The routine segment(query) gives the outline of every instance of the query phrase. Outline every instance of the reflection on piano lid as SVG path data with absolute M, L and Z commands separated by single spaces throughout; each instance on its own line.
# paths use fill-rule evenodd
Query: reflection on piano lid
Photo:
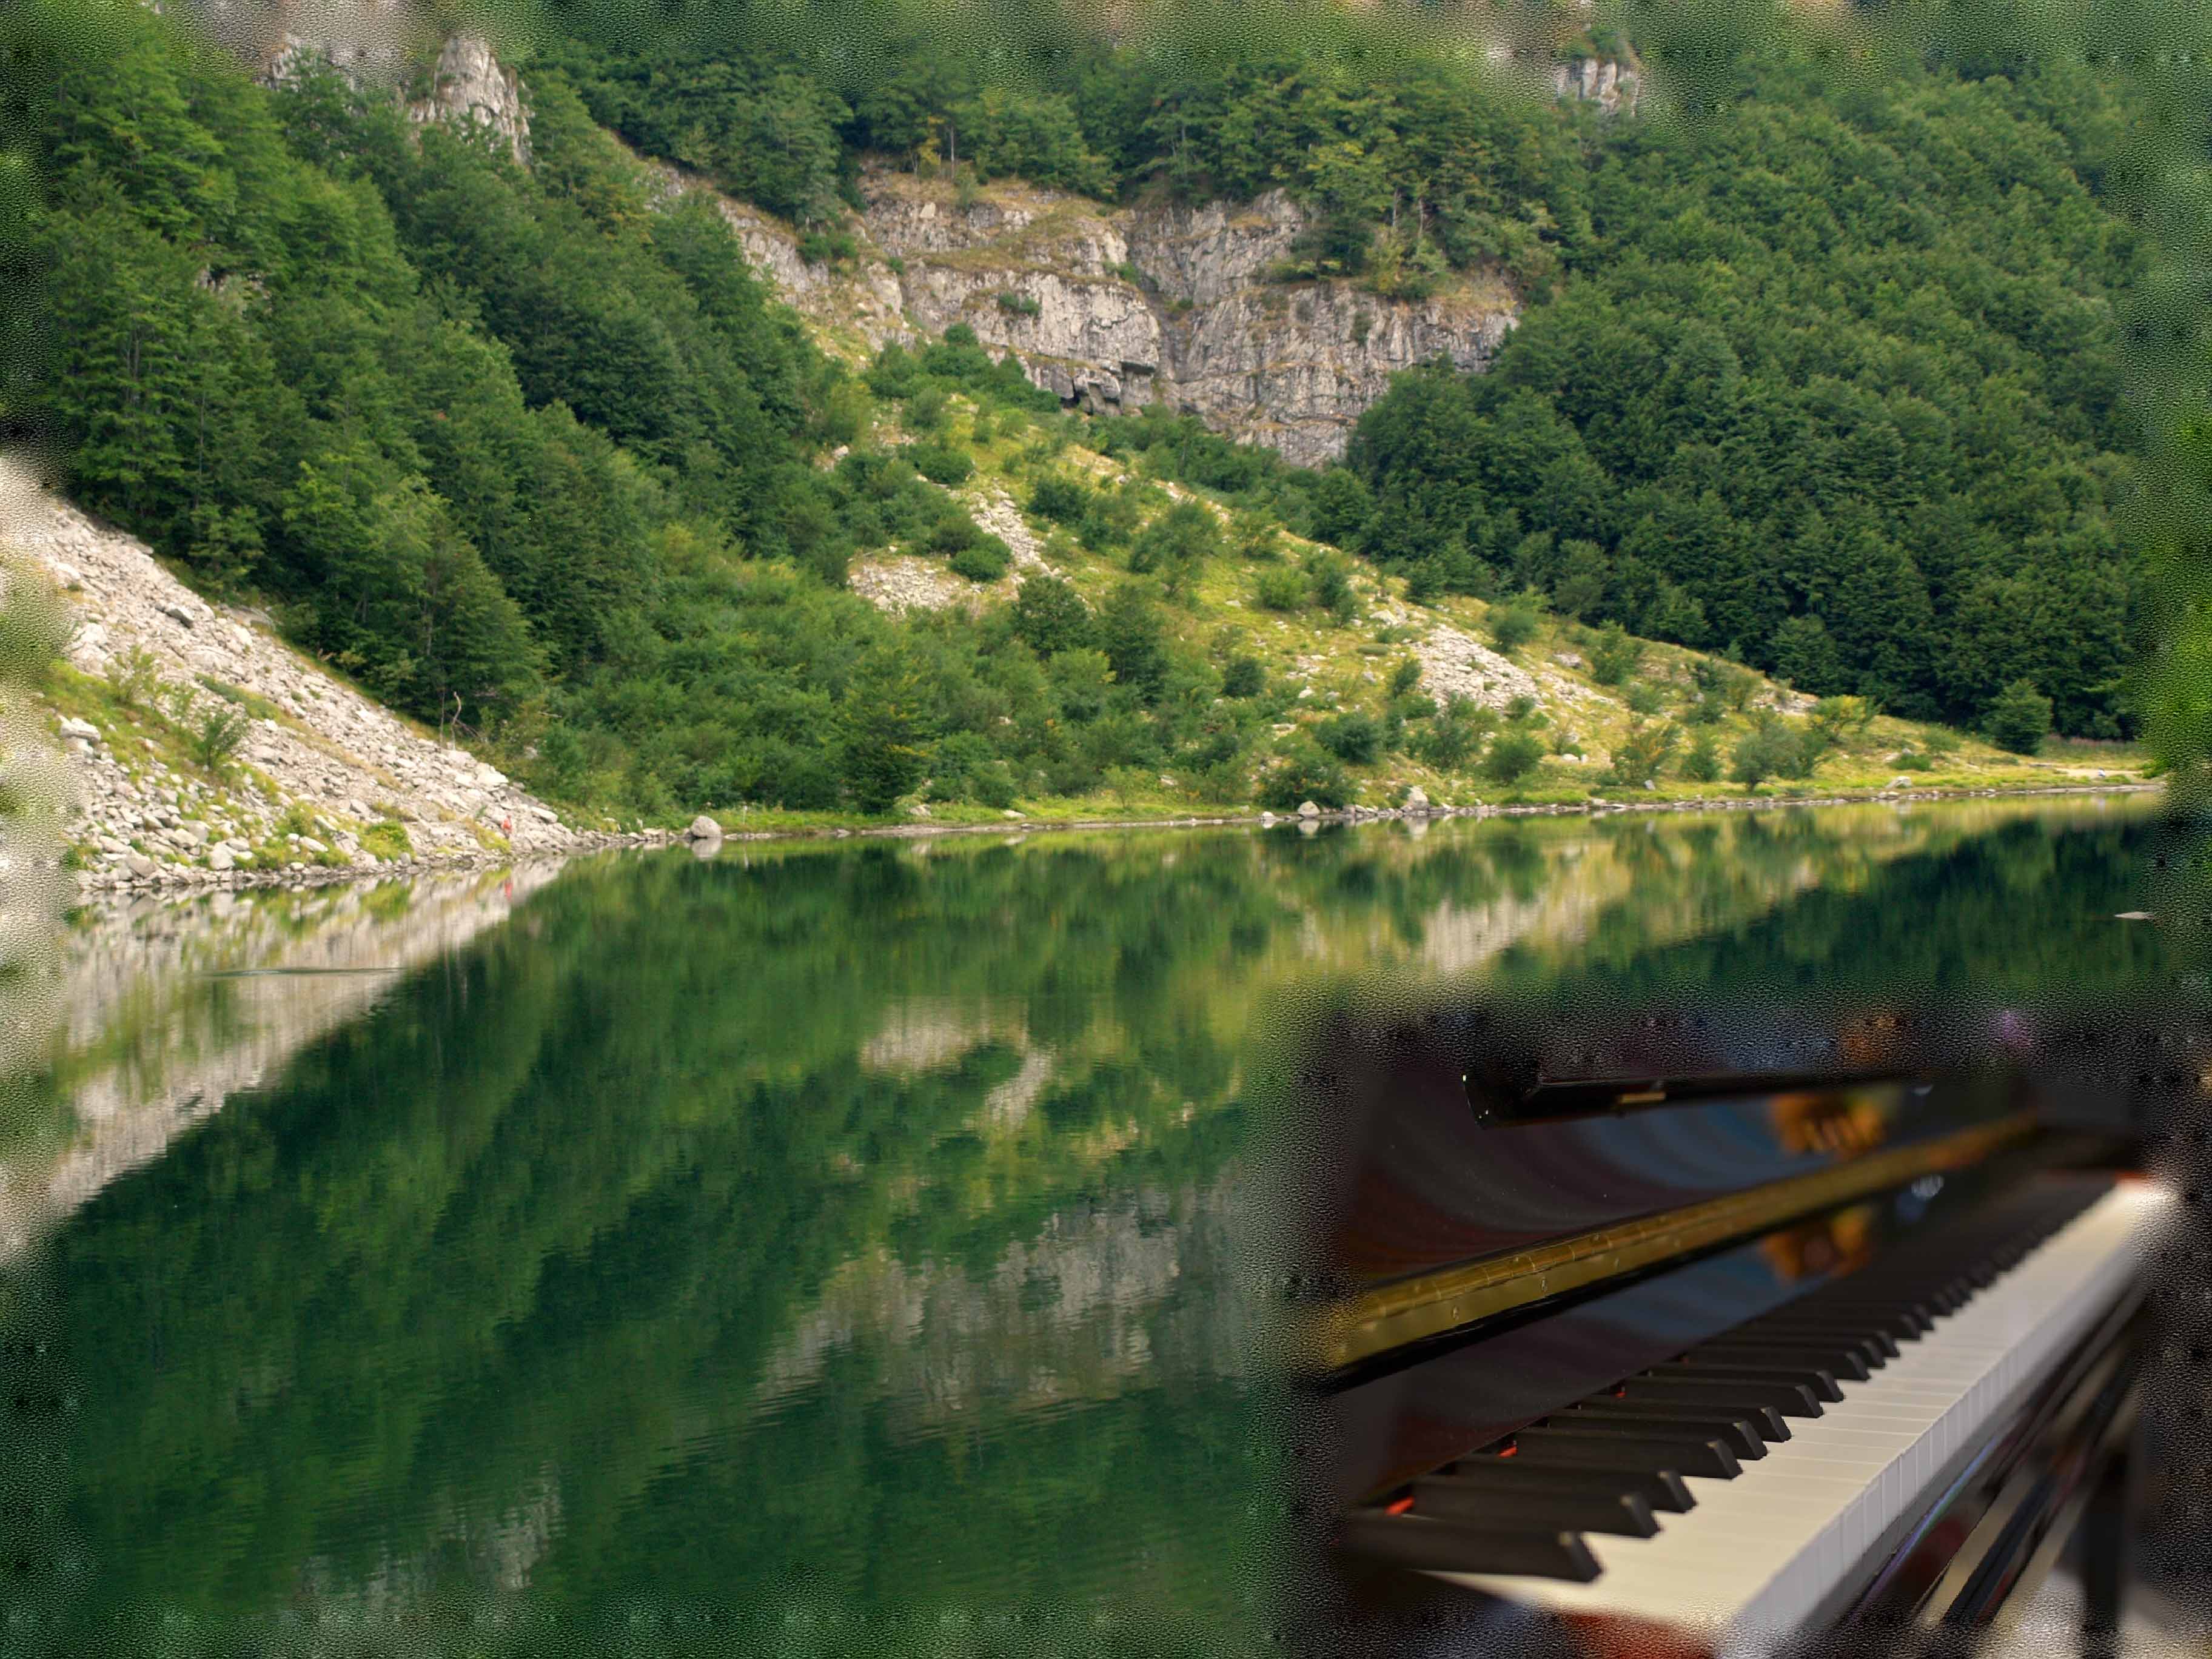
M 1425 1036 L 1341 1043 L 1321 1076 L 1329 1112 L 1310 1150 L 1318 1213 L 1303 1328 L 1325 1450 L 1312 1473 L 1344 1584 L 1389 1607 L 1421 1584 L 1460 1615 L 1494 1620 L 1474 1649 L 1523 1639 L 1531 1618 L 1606 1650 L 1758 1654 L 1853 1615 L 1880 1621 L 1982 1619 L 2030 1581 L 2063 1504 L 2036 1494 L 2085 1492 L 2127 1418 L 2128 1321 L 2148 1237 L 2170 1208 L 2163 1189 L 2109 1172 L 2133 1157 L 2125 1143 L 2046 1128 L 2028 1079 L 2016 1068 L 1917 1064 L 1895 1024 L 1838 1038 L 1832 1065 L 1747 1064 L 1805 1043 L 1636 1030 L 1597 1041 L 1531 1038 L 1516 1054 Z M 1573 1072 L 1592 1057 L 1645 1063 Z

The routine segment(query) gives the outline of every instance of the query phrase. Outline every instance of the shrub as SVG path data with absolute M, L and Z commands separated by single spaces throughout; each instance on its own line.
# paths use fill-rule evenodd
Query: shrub
M 1526 605 L 1516 602 L 1497 606 L 1490 614 L 1489 623 L 1492 641 L 1501 653 L 1510 655 L 1533 638 L 1540 624 L 1536 612 Z
M 1875 705 L 1868 699 L 1852 696 L 1838 696 L 1820 698 L 1810 715 L 1812 725 L 1829 744 L 1841 748 L 1850 738 L 1863 736 L 1876 715 Z
M 974 544 L 956 552 L 950 560 L 951 569 L 973 581 L 980 583 L 995 581 L 1004 575 L 1012 564 L 1012 553 L 1005 542 L 996 536 L 984 532 Z
M 1682 760 L 1680 769 L 1681 777 L 1690 781 L 1705 783 L 1716 781 L 1721 776 L 1722 769 L 1715 732 L 1711 726 L 1704 726 L 1698 731 Z
M 1632 714 L 1646 716 L 1658 714 L 1664 706 L 1664 696 L 1659 687 L 1647 681 L 1640 681 L 1630 686 L 1625 695 L 1624 701 Z
M 1104 652 L 1084 647 L 1062 650 L 1051 658 L 1047 671 L 1063 717 L 1079 725 L 1095 719 L 1104 710 L 1115 680 L 1109 660 Z
M 2027 755 L 2035 754 L 2051 728 L 2052 700 L 2040 694 L 2032 682 L 2024 678 L 2014 681 L 1993 699 L 1984 714 L 1984 727 L 1992 743 L 2010 751 Z
M 1516 785 L 1533 773 L 1544 757 L 1545 747 L 1541 740 L 1530 732 L 1508 731 L 1493 738 L 1478 769 L 1485 778 L 1505 786 Z
M 1315 603 L 1328 611 L 1340 623 L 1348 623 L 1357 613 L 1358 601 L 1351 583 L 1352 565 L 1346 557 L 1332 551 L 1318 551 L 1308 561 L 1308 572 Z
M 1285 612 L 1295 611 L 1304 607 L 1311 594 L 1308 580 L 1303 573 L 1289 568 L 1262 568 L 1255 574 L 1254 588 L 1256 602 L 1265 610 Z
M 366 828 L 359 838 L 362 849 L 380 860 L 391 860 L 412 852 L 411 841 L 404 823 L 394 818 L 387 817 Z
M 1922 748 L 1931 756 L 1943 757 L 1956 753 L 1960 746 L 1959 737 L 1954 732 L 1942 727 L 1928 727 L 1922 731 Z
M 1052 575 L 1033 575 L 1022 581 L 1012 610 L 1014 631 L 1042 658 L 1049 659 L 1059 653 L 1083 647 L 1091 641 L 1092 620 L 1089 608 L 1069 584 Z
M 1187 501 L 1177 504 L 1158 517 L 1137 537 L 1129 555 L 1129 568 L 1139 574 L 1158 570 L 1172 580 L 1187 578 L 1204 559 L 1220 551 L 1220 532 L 1212 513 L 1199 502 Z
M 1464 765 L 1497 723 L 1496 714 L 1462 694 L 1454 694 L 1416 740 L 1416 754 L 1425 763 L 1442 770 L 1454 770 Z
M 849 264 L 857 258 L 858 248 L 855 238 L 849 233 L 815 230 L 802 234 L 798 241 L 798 251 L 803 261 L 808 264 Z
M 1423 672 L 1422 664 L 1418 658 L 1407 658 L 1401 662 L 1393 672 L 1388 684 L 1388 695 L 1395 699 L 1412 691 L 1419 684 Z
M 1374 716 L 1362 711 L 1353 711 L 1334 716 L 1321 723 L 1316 732 L 1316 739 L 1324 749 L 1347 764 L 1368 764 L 1376 760 L 1382 750 L 1382 727 Z
M 1231 659 L 1223 669 L 1222 696 L 1242 699 L 1255 696 L 1264 689 L 1266 672 L 1259 658 L 1249 655 L 1240 655 Z
M 1650 723 L 1639 718 L 1632 720 L 1627 732 L 1613 750 L 1607 781 L 1623 787 L 1639 788 L 1655 778 L 1679 744 L 1680 730 L 1670 722 Z
M 906 459 L 922 476 L 940 485 L 953 487 L 966 482 L 973 471 L 972 463 L 965 453 L 947 445 L 932 442 L 910 445 L 906 453 Z
M 1932 769 L 1932 762 L 1927 755 L 1911 750 L 1899 751 L 1893 763 L 1900 771 L 1925 771 Z
M 1262 777 L 1259 793 L 1259 804 L 1277 810 L 1293 810 L 1308 799 L 1324 808 L 1339 808 L 1349 802 L 1352 782 L 1341 764 L 1309 742 L 1297 742 L 1287 750 L 1279 763 Z
M 117 699 L 128 708 L 148 705 L 160 683 L 159 659 L 141 645 L 125 653 L 111 656 L 105 668 L 105 675 Z
M 1754 726 L 1738 740 L 1730 762 L 1729 777 L 1749 791 L 1774 777 L 1802 777 L 1809 772 L 1809 766 L 1802 770 L 1805 746 L 1800 733 L 1778 719 L 1769 719 Z
M 931 434 L 942 431 L 948 405 L 948 394 L 941 386 L 922 385 L 907 399 L 902 419 L 908 429 L 918 434 Z
M 1517 694 L 1508 701 L 1504 711 L 1504 718 L 1508 723 L 1518 725 L 1528 721 L 1538 710 L 1535 699 L 1526 694 Z
M 1030 492 L 1029 508 L 1032 514 L 1052 523 L 1073 526 L 1080 522 L 1091 506 L 1096 492 L 1085 482 L 1057 473 L 1045 473 L 1036 480 Z
M 1628 635 L 1618 623 L 1608 623 L 1601 629 L 1590 652 L 1590 673 L 1599 684 L 1614 687 L 1625 684 L 1640 664 L 1645 649 L 1644 642 Z
M 218 770 L 227 764 L 240 746 L 250 726 L 250 718 L 243 709 L 223 707 L 210 709 L 191 735 L 190 746 L 194 757 L 207 770 Z
M 1027 318 L 1034 318 L 1041 313 L 1041 303 L 1035 296 L 1012 291 L 1002 291 L 996 295 L 996 303 L 1001 310 L 1012 314 Z

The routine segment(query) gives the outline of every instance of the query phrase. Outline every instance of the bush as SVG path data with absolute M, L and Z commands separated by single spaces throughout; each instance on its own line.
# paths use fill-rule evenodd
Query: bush
M 1505 732 L 1492 740 L 1478 769 L 1485 778 L 1508 786 L 1520 782 L 1534 771 L 1547 753 L 1542 740 L 1526 732 Z
M 945 444 L 933 442 L 912 445 L 906 450 L 906 459 L 924 477 L 945 487 L 955 487 L 967 481 L 973 473 L 972 463 L 964 453 Z
M 1607 782 L 1635 789 L 1655 779 L 1680 742 L 1680 729 L 1670 722 L 1650 723 L 1640 719 L 1633 720 L 1620 743 L 1614 747 Z
M 851 264 L 858 256 L 857 242 L 852 234 L 817 230 L 802 234 L 798 241 L 798 251 L 803 261 L 811 264 Z
M 1686 781 L 1701 783 L 1715 782 L 1721 775 L 1722 769 L 1714 729 L 1705 725 L 1698 731 L 1682 760 L 1680 769 L 1681 776 Z
M 1732 757 L 1729 776 L 1748 791 L 1775 777 L 1799 778 L 1809 774 L 1810 767 L 1804 764 L 1806 745 L 1802 734 L 1778 719 L 1771 719 L 1756 725 L 1738 741 Z
M 1388 685 L 1388 695 L 1394 700 L 1412 691 L 1419 684 L 1424 671 L 1419 658 L 1407 658 L 1400 663 L 1393 672 Z
M 1618 623 L 1608 623 L 1601 629 L 1590 653 L 1590 673 L 1601 685 L 1617 686 L 1625 684 L 1640 664 L 1645 649 L 1644 642 L 1628 635 Z
M 1664 706 L 1664 696 L 1659 687 L 1647 681 L 1639 681 L 1629 687 L 1624 698 L 1626 707 L 1635 714 L 1648 716 L 1658 714 Z
M 950 560 L 951 569 L 973 581 L 980 583 L 995 581 L 1004 575 L 1012 564 L 1012 553 L 1005 542 L 996 536 L 984 532 L 974 544 L 956 552 Z
M 1092 641 L 1092 617 L 1089 608 L 1069 584 L 1051 575 L 1033 575 L 1022 581 L 1012 610 L 1013 629 L 1040 658 L 1049 659 L 1060 653 L 1083 647 Z
M 1316 739 L 1324 749 L 1347 764 L 1368 764 L 1373 763 L 1381 752 L 1382 732 L 1381 724 L 1370 714 L 1358 710 L 1336 715 L 1321 723 L 1316 730 Z
M 1852 696 L 1837 696 L 1820 698 L 1810 715 L 1812 725 L 1829 744 L 1840 748 L 1850 739 L 1863 737 L 1876 715 L 1875 705 L 1866 698 Z
M 1030 512 L 1051 523 L 1071 526 L 1080 523 L 1091 506 L 1096 492 L 1085 482 L 1057 473 L 1046 473 L 1038 478 L 1031 488 L 1028 504 Z
M 1527 694 L 1516 694 L 1508 701 L 1504 710 L 1504 719 L 1510 724 L 1518 725 L 1529 721 L 1537 712 L 1536 700 Z
M 1034 318 L 1041 313 L 1041 303 L 1035 296 L 1012 291 L 1001 291 L 996 296 L 996 302 L 1000 309 L 1012 314 L 1027 318 Z
M 1094 720 L 1105 710 L 1115 678 L 1106 653 L 1094 648 L 1077 647 L 1060 651 L 1050 659 L 1047 672 L 1063 717 L 1079 725 Z
M 1303 573 L 1288 568 L 1269 568 L 1255 572 L 1254 582 L 1255 600 L 1265 610 L 1291 613 L 1303 608 L 1311 596 L 1308 580 Z
M 1490 614 L 1489 623 L 1492 641 L 1501 653 L 1510 655 L 1533 638 L 1540 625 L 1539 617 L 1532 608 L 1518 602 L 1497 606 Z
M 1202 561 L 1221 550 L 1220 532 L 1212 513 L 1199 502 L 1187 501 L 1176 504 L 1158 518 L 1137 537 L 1129 554 L 1129 569 L 1137 574 L 1159 571 L 1172 582 L 1187 578 Z
M 1341 623 L 1348 623 L 1358 612 L 1358 599 L 1350 581 L 1352 568 L 1349 561 L 1339 554 L 1325 551 L 1317 553 L 1308 561 L 1308 574 L 1311 585 L 1314 601 Z
M 1496 714 L 1462 694 L 1453 694 L 1416 739 L 1416 755 L 1426 764 L 1441 770 L 1455 770 L 1464 765 L 1497 723 Z
M 404 823 L 395 818 L 387 817 L 365 828 L 358 840 L 362 849 L 372 856 L 389 861 L 412 852 L 411 841 Z
M 1248 654 L 1231 658 L 1223 669 L 1222 695 L 1227 697 L 1243 699 L 1255 696 L 1265 688 L 1265 672 L 1263 665 L 1258 658 Z
M 1899 752 L 1893 763 L 1900 772 L 1925 771 L 1932 769 L 1932 762 L 1927 755 L 1914 750 L 1908 750 Z
M 1984 728 L 1991 742 L 2008 750 L 2026 755 L 2035 755 L 2051 726 L 2052 700 L 2040 694 L 2032 682 L 2023 678 L 2010 684 L 1993 699 L 1984 714 Z
M 1259 804 L 1275 810 L 1291 811 L 1309 799 L 1322 808 L 1340 808 L 1350 801 L 1352 781 L 1340 763 L 1308 742 L 1294 744 L 1278 765 L 1264 775 L 1260 785 Z
M 250 726 L 250 718 L 242 708 L 218 708 L 210 709 L 191 734 L 190 745 L 194 757 L 201 766 L 213 772 L 226 765 L 241 745 Z
M 128 708 L 148 706 L 160 682 L 159 659 L 143 646 L 134 646 L 129 653 L 111 656 L 105 666 L 105 675 L 118 701 Z
M 902 419 L 908 428 L 917 434 L 932 434 L 940 432 L 944 427 L 948 406 L 948 394 L 941 386 L 925 384 L 917 388 L 906 401 Z

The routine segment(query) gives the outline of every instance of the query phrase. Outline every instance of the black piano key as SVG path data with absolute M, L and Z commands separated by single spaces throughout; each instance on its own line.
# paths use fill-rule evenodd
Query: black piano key
M 1683 1474 L 1730 1479 L 1741 1473 L 1741 1463 L 1724 1438 L 1692 1430 L 1672 1431 L 1652 1425 L 1609 1425 L 1594 1419 L 1589 1425 L 1571 1429 L 1533 1428 L 1518 1432 L 1513 1439 L 1518 1455 L 1559 1447 L 1582 1447 L 1612 1452 L 1622 1460 L 1653 1468 L 1672 1468 Z
M 1718 1419 L 1747 1425 L 1767 1443 L 1788 1440 L 1792 1435 L 1781 1414 L 1771 1407 L 1755 1405 L 1728 1409 L 1696 1403 L 1673 1403 L 1649 1400 L 1632 1401 L 1607 1395 L 1576 1402 L 1572 1410 L 1596 1414 L 1650 1414 L 1696 1420 Z
M 1656 1512 L 1684 1513 L 1695 1507 L 1696 1500 L 1678 1472 L 1577 1468 L 1484 1455 L 1458 1461 L 1423 1479 L 1448 1481 L 1487 1491 L 1571 1491 L 1586 1494 L 1632 1494 L 1641 1498 Z
M 1740 1460 L 1756 1460 L 1766 1456 L 1766 1442 L 1759 1426 L 1747 1416 L 1692 1408 L 1684 1411 L 1653 1406 L 1637 1411 L 1629 1401 L 1619 1401 L 1589 1410 L 1581 1406 L 1544 1419 L 1540 1427 L 1573 1431 L 1593 1424 L 1648 1428 L 1661 1431 L 1694 1431 L 1725 1439 Z
M 1677 1475 L 1704 1473 L 1699 1469 L 1685 1468 L 1677 1458 L 1641 1456 L 1620 1441 L 1583 1439 L 1562 1435 L 1546 1440 L 1528 1439 L 1509 1455 L 1488 1455 L 1496 1461 L 1508 1461 L 1527 1467 L 1546 1466 L 1609 1471 L 1670 1472 Z
M 1833 1372 L 1821 1367 L 1769 1364 L 1757 1361 L 1702 1361 L 1688 1359 L 1670 1362 L 1652 1368 L 1649 1374 L 1656 1376 L 1682 1376 L 1701 1381 L 1706 1378 L 1760 1381 L 1778 1380 L 1799 1383 L 1809 1388 L 1817 1400 L 1838 1402 L 1844 1396 Z
M 1655 1536 L 1660 1528 L 1649 1503 L 1638 1493 L 1526 1490 L 1506 1492 L 1448 1480 L 1424 1479 L 1414 1483 L 1413 1513 L 1487 1527 L 1522 1528 L 1533 1526 L 1639 1537 Z
M 1684 1360 L 1694 1363 L 1734 1362 L 1810 1366 L 1830 1373 L 1838 1379 L 1863 1382 L 1870 1379 L 1872 1364 L 1857 1345 L 1841 1343 L 1823 1344 L 1777 1340 L 1765 1342 L 1747 1338 L 1721 1338 L 1701 1344 L 1682 1355 Z
M 1824 1322 L 1808 1319 L 1802 1321 L 1761 1321 L 1739 1327 L 1734 1334 L 1755 1337 L 1759 1340 L 1841 1340 L 1856 1342 L 1870 1350 L 1882 1364 L 1902 1354 L 1898 1337 L 1885 1330 L 1869 1328 L 1864 1322 Z
M 1587 1583 L 1598 1577 L 1599 1567 L 1583 1539 L 1571 1531 L 1480 1528 L 1461 1522 L 1365 1510 L 1346 1513 L 1339 1523 L 1338 1546 L 1346 1552 L 1409 1568 L 1461 1572 L 1539 1576 Z
M 1805 1332 L 1785 1328 L 1766 1330 L 1744 1327 L 1722 1334 L 1699 1345 L 1698 1351 L 1723 1351 L 1735 1347 L 1792 1350 L 1811 1355 L 1831 1354 L 1844 1361 L 1853 1380 L 1868 1380 L 1858 1376 L 1858 1368 L 1863 1367 L 1869 1375 L 1886 1365 L 1896 1345 L 1874 1336 L 1853 1335 L 1844 1332 Z
M 1703 1403 L 1735 1409 L 1752 1405 L 1769 1405 L 1785 1416 L 1820 1417 L 1825 1410 L 1808 1385 L 1781 1379 L 1715 1378 L 1711 1381 L 1680 1376 L 1658 1376 L 1646 1374 L 1626 1380 L 1620 1397 L 1631 1399 L 1646 1398 Z

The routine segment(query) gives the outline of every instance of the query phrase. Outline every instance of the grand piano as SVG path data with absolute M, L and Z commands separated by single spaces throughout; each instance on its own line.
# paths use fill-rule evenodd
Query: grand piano
M 1304 1397 L 1298 1444 L 1308 1537 L 1323 1552 L 1325 1591 L 1300 1614 L 1307 1638 L 1333 1653 L 1698 1656 L 1965 1652 L 2010 1617 L 2069 1547 L 2086 1588 L 2085 1651 L 2109 1650 L 2115 1623 L 2150 1261 L 2175 1226 L 2173 1185 L 2142 1173 L 2145 1092 L 2081 1087 L 2081 1036 L 2000 1011 L 1939 1023 L 1905 1012 L 1559 1016 L 1446 1010 L 1389 1028 L 1345 1018 L 1317 1041 L 1304 1091 L 1316 1109 L 1299 1181 L 1305 1230 L 1291 1291 Z

